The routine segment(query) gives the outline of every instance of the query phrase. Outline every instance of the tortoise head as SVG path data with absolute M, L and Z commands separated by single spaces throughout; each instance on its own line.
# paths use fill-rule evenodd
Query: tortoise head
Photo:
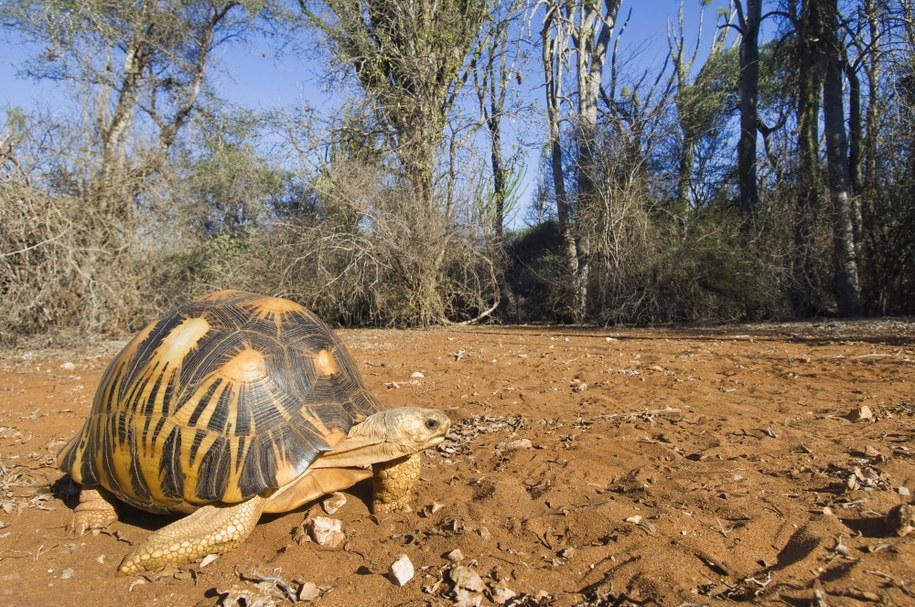
M 449 431 L 451 423 L 448 417 L 440 410 L 409 407 L 403 407 L 382 410 L 369 416 L 351 428 L 346 439 L 328 452 L 322 453 L 319 459 L 313 466 L 328 467 L 365 466 L 411 455 L 436 446 L 442 442 Z
M 382 411 L 372 416 L 368 419 L 379 424 L 379 431 L 384 437 L 384 442 L 393 445 L 398 445 L 405 453 L 415 453 L 436 446 L 442 442 L 450 429 L 451 422 L 445 413 L 439 410 L 410 407 L 402 407 Z

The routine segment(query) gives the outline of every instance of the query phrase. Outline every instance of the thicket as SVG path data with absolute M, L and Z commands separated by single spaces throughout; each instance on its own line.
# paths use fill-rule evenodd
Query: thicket
M 334 324 L 402 327 L 461 322 L 581 322 L 609 325 L 788 318 L 840 313 L 835 280 L 844 274 L 841 203 L 825 148 L 823 80 L 805 89 L 798 57 L 809 50 L 817 67 L 834 57 L 843 68 L 849 231 L 860 300 L 864 314 L 915 314 L 915 33 L 911 2 L 849 2 L 838 21 L 810 14 L 814 2 L 773 2 L 775 34 L 759 46 L 753 196 L 750 205 L 736 153 L 745 85 L 744 37 L 752 31 L 752 4 L 720 16 L 714 41 L 706 50 L 672 27 L 668 63 L 634 70 L 635 58 L 618 55 L 626 21 L 616 21 L 620 3 L 542 3 L 476 3 L 410 12 L 382 9 L 347 18 L 348 4 L 328 2 L 303 14 L 296 7 L 178 0 L 117 5 L 115 14 L 87 6 L 78 17 L 52 2 L 22 2 L 4 8 L 3 28 L 46 49 L 23 69 L 36 77 L 54 79 L 71 92 L 75 110 L 65 116 L 7 106 L 0 149 L 0 342 L 57 330 L 114 335 L 136 329 L 164 309 L 212 289 L 237 288 L 292 297 Z M 298 38 L 326 42 L 323 58 L 339 76 L 349 99 L 334 116 L 288 108 L 265 111 L 226 106 L 209 89 L 212 49 L 242 38 L 263 22 L 268 7 L 272 26 Z M 554 112 L 532 111 L 520 74 L 547 81 Z M 810 25 L 835 26 L 840 47 L 801 48 Z M 520 51 L 518 39 L 539 18 L 542 66 Z M 583 70 L 595 65 L 599 76 L 591 109 Z M 540 164 L 523 168 L 524 144 L 544 149 Z M 518 198 L 524 171 L 537 177 L 530 201 Z M 504 125 L 508 119 L 541 136 L 513 139 Z M 804 162 L 805 138 L 811 110 L 814 163 Z M 155 33 L 167 15 L 168 35 Z M 374 53 L 371 71 L 362 61 Z

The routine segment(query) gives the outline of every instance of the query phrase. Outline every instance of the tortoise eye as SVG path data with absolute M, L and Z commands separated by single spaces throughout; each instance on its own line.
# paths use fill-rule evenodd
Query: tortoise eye
M 426 428 L 430 430 L 434 430 L 438 428 L 439 424 L 438 420 L 432 418 L 428 418 L 425 422 L 425 424 Z

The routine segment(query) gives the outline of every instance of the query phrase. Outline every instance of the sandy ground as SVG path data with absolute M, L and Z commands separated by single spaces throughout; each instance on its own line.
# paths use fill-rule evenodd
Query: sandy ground
M 120 344 L 106 343 L 63 350 L 12 350 L 0 354 L 0 602 L 4 605 L 278 605 L 309 601 L 321 606 L 396 605 L 719 605 L 741 601 L 762 605 L 915 605 L 915 535 L 908 493 L 915 490 L 915 320 L 744 326 L 675 330 L 613 330 L 528 327 L 409 331 L 341 331 L 371 388 L 386 405 L 415 404 L 443 408 L 455 422 L 448 442 L 426 456 L 413 512 L 377 519 L 369 513 L 367 482 L 347 492 L 347 504 L 330 516 L 317 504 L 292 513 L 265 517 L 243 547 L 208 564 L 140 576 L 120 576 L 114 570 L 130 547 L 166 521 L 125 507 L 108 533 L 77 538 L 65 535 L 74 490 L 54 467 L 56 451 L 82 424 L 104 366 Z M 333 549 L 308 540 L 302 524 L 318 515 L 340 519 L 346 540 Z M 402 553 L 412 562 L 416 575 L 401 588 L 386 573 Z

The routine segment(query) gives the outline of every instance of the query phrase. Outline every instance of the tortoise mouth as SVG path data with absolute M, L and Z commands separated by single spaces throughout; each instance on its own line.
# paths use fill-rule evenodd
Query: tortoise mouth
M 435 447 L 442 443 L 445 439 L 445 435 L 440 435 L 433 438 L 427 441 L 426 448 L 430 448 Z

